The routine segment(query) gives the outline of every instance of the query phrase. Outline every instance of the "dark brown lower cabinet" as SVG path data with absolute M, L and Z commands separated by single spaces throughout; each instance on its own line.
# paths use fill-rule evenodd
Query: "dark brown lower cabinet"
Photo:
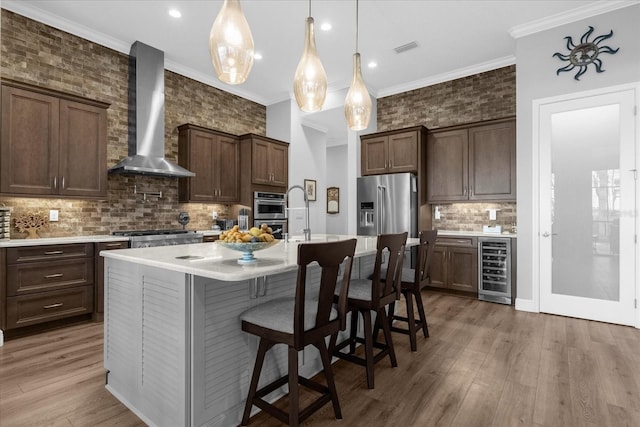
M 477 239 L 473 237 L 438 237 L 434 252 L 430 273 L 431 275 L 431 287 L 463 292 L 472 295 L 477 295 L 478 287 L 477 280 L 478 272 L 477 249 Z
M 0 249 L 0 327 L 8 337 L 29 333 L 72 322 L 90 320 L 96 305 L 94 243 L 75 243 L 69 244 L 21 246 Z

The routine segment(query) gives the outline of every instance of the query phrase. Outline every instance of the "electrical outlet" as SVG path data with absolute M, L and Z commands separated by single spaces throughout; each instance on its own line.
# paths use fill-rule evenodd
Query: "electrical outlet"
M 59 221 L 59 211 L 57 210 L 50 210 L 49 213 L 49 221 L 54 222 Z

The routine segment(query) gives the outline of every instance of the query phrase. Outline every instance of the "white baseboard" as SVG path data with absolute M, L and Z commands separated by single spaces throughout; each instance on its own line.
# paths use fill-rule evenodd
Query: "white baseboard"
M 516 298 L 515 305 L 515 309 L 520 311 L 535 312 L 535 313 L 539 312 L 539 311 L 538 307 L 534 304 L 534 301 L 530 299 L 526 299 Z

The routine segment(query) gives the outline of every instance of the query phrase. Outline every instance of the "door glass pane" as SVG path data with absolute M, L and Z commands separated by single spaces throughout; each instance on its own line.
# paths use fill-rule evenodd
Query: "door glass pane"
M 615 301 L 619 300 L 619 240 L 620 198 L 620 124 L 619 105 L 610 105 L 552 114 L 551 120 L 551 150 L 552 264 L 552 293 Z

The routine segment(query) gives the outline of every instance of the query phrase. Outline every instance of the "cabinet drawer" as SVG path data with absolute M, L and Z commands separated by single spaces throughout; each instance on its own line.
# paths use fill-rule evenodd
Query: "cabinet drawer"
M 7 296 L 16 296 L 20 295 L 84 285 L 91 285 L 94 281 L 94 262 L 93 258 L 76 259 L 11 265 L 7 266 Z
M 15 264 L 19 263 L 65 259 L 79 257 L 92 257 L 94 253 L 93 248 L 93 243 L 82 243 L 80 244 L 46 245 L 40 246 L 32 246 L 13 248 L 7 248 L 7 264 Z
M 52 291 L 35 294 L 7 298 L 7 329 L 11 329 L 79 315 L 91 313 L 93 310 L 93 290 L 91 286 L 83 286 L 62 290 Z
M 436 245 L 446 246 L 450 246 L 475 247 L 476 245 L 474 237 L 444 237 L 438 236 L 436 241 Z

